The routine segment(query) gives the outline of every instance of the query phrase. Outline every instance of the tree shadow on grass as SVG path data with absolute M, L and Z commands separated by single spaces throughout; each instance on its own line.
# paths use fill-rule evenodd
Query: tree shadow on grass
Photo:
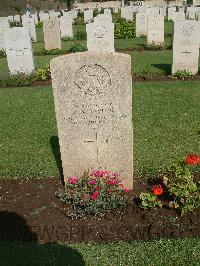
M 171 73 L 171 64 L 152 64 L 153 66 L 157 68 L 162 70 L 162 72 L 163 70 L 165 74 L 168 75 Z
M 31 230 L 31 229 L 26 223 L 25 219 L 19 215 L 13 212 L 1 211 L 0 216 L 0 265 L 7 265 L 5 266 L 14 265 L 35 265 L 40 266 L 49 265 L 47 266 L 55 265 L 64 266 L 68 265 L 77 266 L 77 265 L 81 266 L 85 265 L 82 255 L 78 251 L 73 248 L 55 243 L 47 244 L 41 244 L 37 243 L 38 239 L 37 234 Z
M 52 136 L 50 139 L 51 148 L 57 165 L 57 169 L 58 168 L 62 183 L 64 184 L 64 179 L 63 172 L 62 163 L 60 151 L 59 140 L 58 136 Z

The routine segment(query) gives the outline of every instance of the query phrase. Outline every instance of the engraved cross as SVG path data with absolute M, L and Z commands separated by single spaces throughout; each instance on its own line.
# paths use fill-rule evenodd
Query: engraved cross
M 99 140 L 98 135 L 98 134 L 96 131 L 95 138 L 94 140 L 87 140 L 83 142 L 87 144 L 90 143 L 94 143 L 96 146 L 96 158 L 98 159 L 96 159 L 98 163 L 100 163 L 99 160 L 99 154 L 100 146 L 104 143 L 108 143 L 108 139 L 107 139 L 104 141 Z

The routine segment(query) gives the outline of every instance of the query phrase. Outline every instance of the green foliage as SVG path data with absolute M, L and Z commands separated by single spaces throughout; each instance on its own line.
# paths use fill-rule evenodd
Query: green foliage
M 184 79 L 191 78 L 193 76 L 192 73 L 186 70 L 181 70 L 183 71 L 177 71 L 174 75 L 173 73 L 173 77 L 175 77 L 181 80 L 186 80 Z
M 157 196 L 154 195 L 154 194 L 147 192 L 144 192 L 140 193 L 139 197 L 141 201 L 141 207 L 145 209 L 150 208 L 154 208 L 158 206 L 158 207 L 162 207 L 162 204 L 160 200 L 158 200 Z
M 75 43 L 71 46 L 70 47 L 68 50 L 69 53 L 82 52 L 86 51 L 86 47 L 85 49 L 81 44 L 77 43 Z
M 199 207 L 200 207 L 200 189 L 199 185 L 194 182 L 193 174 L 192 173 L 190 168 L 191 167 L 186 164 L 185 160 L 177 160 L 168 169 L 172 174 L 166 177 L 165 180 L 165 184 L 169 191 L 170 195 L 174 197 L 173 204 L 175 207 L 180 209 L 182 214 L 184 214 L 190 211 L 192 211 Z
M 64 42 L 69 41 L 73 41 L 74 39 L 75 38 L 68 36 L 64 36 L 66 37 L 62 37 L 61 40 Z
M 19 87 L 30 86 L 33 82 L 33 81 L 37 80 L 37 75 L 34 73 L 27 75 L 19 73 L 19 74 L 14 75 L 10 75 L 8 74 L 0 76 L 0 84 L 1 86 L 12 87 Z
M 102 215 L 111 210 L 118 210 L 123 207 L 124 207 L 127 201 L 123 187 L 123 185 L 115 174 L 117 173 L 106 173 L 109 171 L 98 171 L 104 174 L 101 176 L 97 176 L 94 170 L 94 173 L 85 172 L 82 177 L 71 177 L 66 180 L 65 185 L 65 192 L 61 191 L 56 194 L 59 199 L 67 204 L 66 208 L 66 214 L 68 217 L 75 218 L 83 217 L 89 215 Z
M 0 50 L 0 58 L 6 57 L 6 53 L 4 49 Z
M 127 21 L 124 19 L 118 18 L 115 20 L 115 24 L 114 35 L 116 39 L 127 39 L 135 37 L 135 22 L 133 21 Z
M 43 23 L 44 22 L 40 21 L 34 26 L 37 28 L 42 28 L 43 24 Z
M 145 44 L 145 46 L 144 47 L 148 50 L 154 51 L 161 50 L 165 49 L 164 45 L 156 44 L 147 44 L 149 43 Z
M 87 39 L 87 35 L 85 31 L 80 31 L 78 30 L 75 34 L 75 39 L 78 40 L 86 40 Z
M 51 75 L 50 66 L 51 65 L 47 64 L 42 68 L 36 69 L 36 73 L 37 73 L 39 79 L 42 80 L 49 80 L 51 79 Z
M 43 49 L 41 50 L 41 54 L 44 55 L 58 55 L 63 53 L 62 50 L 61 50 L 57 48 L 55 49 L 49 50 Z

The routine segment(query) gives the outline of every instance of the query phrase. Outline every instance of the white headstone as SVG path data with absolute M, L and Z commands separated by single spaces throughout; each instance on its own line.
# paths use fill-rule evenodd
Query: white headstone
M 45 49 L 48 50 L 57 49 L 55 48 L 61 49 L 61 44 L 60 29 L 59 20 L 57 19 L 53 19 L 55 20 L 45 20 L 43 23 L 44 40 L 45 44 Z
M 111 10 L 107 8 L 108 9 L 104 9 L 104 14 L 112 15 L 111 14 Z
M 87 52 L 83 53 L 77 53 L 55 58 L 51 61 L 51 72 L 56 115 L 57 124 L 63 171 L 65 178 L 72 176 L 79 176 L 85 171 L 92 169 L 107 169 L 113 171 L 117 171 L 121 173 L 121 177 L 127 188 L 132 189 L 133 185 L 133 141 L 132 118 L 132 89 L 131 60 L 130 56 L 126 54 L 99 52 Z
M 151 45 L 163 45 L 164 43 L 164 16 L 160 14 L 149 14 L 148 17 L 147 37 L 147 43 Z
M 84 13 L 84 21 L 85 23 L 89 23 L 92 22 L 93 18 L 93 10 L 91 9 L 87 10 L 85 10 Z
M 183 12 L 174 12 L 172 18 L 172 19 L 174 22 L 177 21 L 185 20 L 185 13 Z
M 86 25 L 87 39 L 87 45 L 88 51 L 101 51 L 114 52 L 114 24 L 110 21 L 104 20 L 106 21 L 100 20 L 99 20 L 92 23 Z
M 136 16 L 136 37 L 139 37 L 145 35 L 143 36 L 147 35 L 147 16 L 148 16 L 146 12 L 144 13 L 137 13 Z
M 186 20 L 184 21 L 178 21 L 174 23 L 174 30 L 173 51 L 173 57 L 172 72 L 173 74 L 179 71 L 183 71 L 183 70 L 193 73 L 191 74 L 196 74 L 198 71 L 199 46 L 198 24 L 198 22 L 191 20 Z
M 61 18 L 60 16 L 60 26 L 61 38 L 64 37 L 73 37 L 73 24 L 72 26 L 73 19 L 71 18 L 62 16 Z
M 34 20 L 33 18 L 28 16 L 26 14 L 22 16 L 22 21 L 23 27 L 27 27 L 29 30 L 29 34 L 30 32 L 31 39 L 33 42 L 37 42 L 37 39 L 35 25 Z
M 11 74 L 15 74 L 20 73 L 30 74 L 34 69 L 32 50 L 31 41 L 28 28 L 24 27 L 15 27 L 17 28 L 12 28 L 7 31 L 6 36 L 6 51 L 9 70 Z
M 15 15 L 14 17 L 14 21 L 18 22 L 22 22 L 21 21 L 20 15 Z
M 0 17 L 0 50 L 4 50 L 6 49 L 5 36 L 7 31 L 10 27 L 9 22 L 7 17 Z
M 173 15 L 176 11 L 176 7 L 169 7 L 168 10 L 168 20 L 172 20 L 173 19 Z
M 131 20 L 132 22 L 133 18 L 133 9 L 130 7 L 125 7 L 121 8 L 121 18 L 123 18 L 127 20 Z

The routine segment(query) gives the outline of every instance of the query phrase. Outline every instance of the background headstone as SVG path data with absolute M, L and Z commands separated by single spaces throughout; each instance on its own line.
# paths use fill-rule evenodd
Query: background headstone
M 187 20 L 183 21 L 178 21 L 174 23 L 174 30 L 173 51 L 173 57 L 172 72 L 173 74 L 179 71 L 183 71 L 183 70 L 193 73 L 191 74 L 196 74 L 198 71 L 199 48 L 199 46 L 198 22 L 190 20 Z
M 60 26 L 61 38 L 64 37 L 73 37 L 73 24 L 72 26 L 73 19 L 70 17 L 66 17 L 62 16 L 61 18 L 60 16 Z
M 30 32 L 31 39 L 33 42 L 37 42 L 37 39 L 35 25 L 34 20 L 33 18 L 28 16 L 26 14 L 22 16 L 22 21 L 23 27 L 27 27 L 29 30 L 29 34 Z
M 84 21 L 85 23 L 89 23 L 92 22 L 93 18 L 93 10 L 91 9 L 87 10 L 85 10 L 84 13 Z
M 148 17 L 148 21 L 147 38 L 147 43 L 151 45 L 163 45 L 164 43 L 164 16 L 160 14 L 149 14 Z
M 95 52 L 87 52 L 83 53 L 77 53 L 55 58 L 51 61 L 51 70 L 56 116 L 64 177 L 73 176 L 78 176 L 90 169 L 107 169 L 113 171 L 117 171 L 121 173 L 121 177 L 125 184 L 130 190 L 133 186 L 133 152 L 132 109 L 132 88 L 131 65 L 131 59 L 129 55 L 116 53 Z
M 31 38 L 30 37 L 28 28 L 24 27 L 15 27 L 17 28 L 12 28 L 7 31 L 6 36 L 6 51 L 9 70 L 11 74 L 15 74 L 20 73 L 30 74 L 34 69 L 33 58 L 31 42 Z
M 88 51 L 101 51 L 114 52 L 114 23 L 104 20 L 98 20 L 93 23 L 88 24 L 86 25 L 87 39 L 87 45 Z
M 136 16 L 136 37 L 139 37 L 145 35 L 146 37 L 147 33 L 147 12 L 143 12 L 145 13 L 137 13 Z
M 57 49 L 55 48 L 61 49 L 61 44 L 60 29 L 59 20 L 57 19 L 53 19 L 55 20 L 45 20 L 43 23 L 44 40 L 45 44 L 45 49 L 48 50 Z

